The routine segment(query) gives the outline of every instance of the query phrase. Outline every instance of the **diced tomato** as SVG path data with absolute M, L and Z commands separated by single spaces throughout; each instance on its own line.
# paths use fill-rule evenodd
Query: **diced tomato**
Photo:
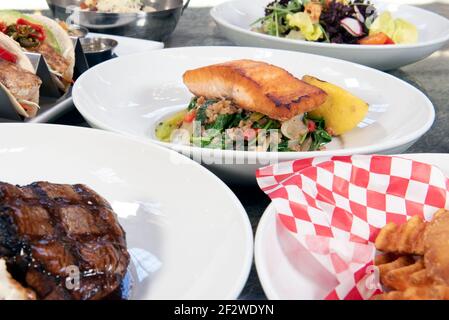
M 252 128 L 247 128 L 249 129 L 244 130 L 243 135 L 245 140 L 250 141 L 256 138 L 257 132 L 256 130 Z
M 387 45 L 392 45 L 396 43 L 389 37 L 387 37 L 387 41 L 384 43 Z
M 193 111 L 188 112 L 185 116 L 183 121 L 189 123 L 190 123 L 195 119 L 196 115 L 196 114 L 195 110 L 191 110 Z
M 359 44 L 364 45 L 380 45 L 391 44 L 395 44 L 393 40 L 384 33 L 380 32 L 363 38 L 358 41 Z
M 316 131 L 316 126 L 315 122 L 309 119 L 308 121 L 307 119 L 307 124 L 308 130 L 309 132 L 313 132 Z
M 4 60 L 8 61 L 12 63 L 16 63 L 17 61 L 17 56 L 14 54 L 1 47 L 0 48 L 0 58 Z
M 17 25 L 27 25 L 34 29 L 35 30 L 37 34 L 36 35 L 30 34 L 30 36 L 34 36 L 40 41 L 44 41 L 46 38 L 44 27 L 40 25 L 32 23 L 22 18 L 20 18 L 16 21 Z

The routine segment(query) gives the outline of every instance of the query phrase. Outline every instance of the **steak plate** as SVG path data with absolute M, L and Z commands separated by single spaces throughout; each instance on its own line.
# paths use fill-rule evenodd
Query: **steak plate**
M 16 186 L 6 183 L 0 182 L 0 258 L 6 259 L 8 269 L 15 279 L 25 286 L 33 290 L 39 299 L 55 299 L 96 300 L 106 298 L 119 287 L 126 273 L 130 258 L 127 251 L 125 233 L 110 205 L 106 200 L 85 185 L 79 184 L 72 185 L 43 182 L 36 182 L 26 186 Z

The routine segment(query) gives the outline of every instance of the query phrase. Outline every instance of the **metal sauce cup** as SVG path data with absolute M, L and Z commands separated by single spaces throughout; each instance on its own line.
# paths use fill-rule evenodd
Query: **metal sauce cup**
M 93 37 L 89 38 L 81 38 L 80 41 L 87 59 L 90 68 L 98 64 L 108 60 L 112 58 L 114 50 L 119 43 L 115 40 L 107 38 Z
M 85 38 L 88 33 L 89 33 L 88 29 L 79 25 L 74 24 L 70 24 L 72 25 L 69 25 L 69 29 L 68 32 L 71 37 L 81 38 Z

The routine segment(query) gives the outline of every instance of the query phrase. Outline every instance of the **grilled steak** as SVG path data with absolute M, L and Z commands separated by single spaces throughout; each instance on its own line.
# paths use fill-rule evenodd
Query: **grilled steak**
M 39 103 L 39 89 L 42 82 L 40 78 L 34 74 L 23 69 L 17 65 L 2 59 L 0 59 L 0 81 L 11 93 L 16 99 L 30 101 L 35 103 Z
M 22 187 L 0 182 L 0 257 L 7 261 L 8 269 L 16 280 L 35 291 L 39 299 L 102 299 L 117 289 L 126 273 L 129 262 L 129 255 L 126 249 L 125 234 L 108 202 L 92 190 L 83 185 L 61 185 L 44 182 L 38 182 Z M 79 286 L 71 279 L 79 269 Z

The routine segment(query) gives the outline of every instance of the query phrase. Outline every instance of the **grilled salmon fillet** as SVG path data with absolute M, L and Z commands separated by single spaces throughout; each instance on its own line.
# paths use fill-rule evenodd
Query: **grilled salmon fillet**
M 229 99 L 239 106 L 249 111 L 258 112 L 280 121 L 285 121 L 299 114 L 313 110 L 325 102 L 327 95 L 323 90 L 299 80 L 283 69 L 263 62 L 248 60 L 237 60 L 209 66 L 185 72 L 183 79 L 184 83 L 195 96 L 203 96 L 210 99 L 215 98 Z

